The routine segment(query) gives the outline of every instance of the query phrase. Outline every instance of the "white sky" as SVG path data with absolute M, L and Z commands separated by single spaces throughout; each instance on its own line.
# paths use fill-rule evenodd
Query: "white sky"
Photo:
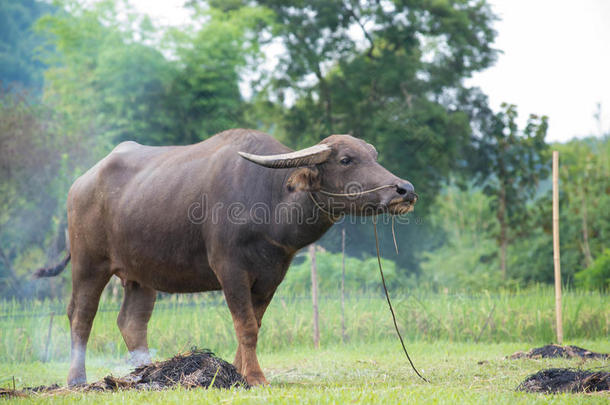
M 496 110 L 502 102 L 517 104 L 523 122 L 529 113 L 548 115 L 550 124 L 548 137 L 549 141 L 565 141 L 575 136 L 598 135 L 600 130 L 593 117 L 598 102 L 602 103 L 602 126 L 604 131 L 610 130 L 610 0 L 489 0 L 495 13 L 502 19 L 495 24 L 498 35 L 494 47 L 503 51 L 494 66 L 468 80 L 466 84 L 480 87 L 489 96 L 491 105 Z M 147 0 L 129 0 L 139 10 L 147 13 L 164 25 L 180 25 L 189 22 L 189 15 L 182 6 L 184 0 L 151 1 Z
M 598 126 L 593 117 L 598 102 L 602 103 L 602 126 L 606 132 L 610 127 L 610 0 L 491 0 L 492 7 L 501 19 L 495 26 L 498 33 L 495 48 L 503 50 L 495 66 L 477 75 L 467 83 L 481 87 L 489 97 L 492 106 L 496 108 L 504 101 L 516 104 L 523 119 L 530 113 L 549 115 L 549 128 L 548 139 L 564 141 L 573 137 L 599 133 Z

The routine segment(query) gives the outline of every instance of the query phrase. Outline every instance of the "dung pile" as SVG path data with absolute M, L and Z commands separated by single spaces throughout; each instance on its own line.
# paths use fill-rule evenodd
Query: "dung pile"
M 196 350 L 178 355 L 168 360 L 139 367 L 126 376 L 119 378 L 108 376 L 102 380 L 90 385 L 92 389 L 110 390 L 123 389 L 141 389 L 158 390 L 178 385 L 188 388 L 201 387 L 207 388 L 211 387 L 227 389 L 236 386 L 248 387 L 247 383 L 241 374 L 239 374 L 233 365 L 217 357 L 211 352 L 207 350 Z
M 518 391 L 534 393 L 555 393 L 570 392 L 574 393 L 581 392 L 586 392 L 606 391 L 610 390 L 610 373 L 602 371 L 578 370 L 566 368 L 554 368 L 540 371 L 526 378 L 517 388 Z
M 127 389 L 148 390 L 161 390 L 178 385 L 188 388 L 202 387 L 207 388 L 213 387 L 226 389 L 239 386 L 239 387 L 250 388 L 244 378 L 233 365 L 217 357 L 209 350 L 192 349 L 189 353 L 179 354 L 168 360 L 149 364 L 137 368 L 128 375 L 121 377 L 107 376 L 100 381 L 75 387 L 65 388 L 56 385 L 24 388 L 23 390 L 0 389 L 0 397 L 7 396 L 22 396 L 34 393 L 57 393 L 75 391 L 110 391 Z
M 541 347 L 532 349 L 530 351 L 526 352 L 519 351 L 509 356 L 511 359 L 526 358 L 555 358 L 559 357 L 568 358 L 601 359 L 606 359 L 610 358 L 610 354 L 592 352 L 586 349 L 576 346 L 563 346 L 552 344 Z

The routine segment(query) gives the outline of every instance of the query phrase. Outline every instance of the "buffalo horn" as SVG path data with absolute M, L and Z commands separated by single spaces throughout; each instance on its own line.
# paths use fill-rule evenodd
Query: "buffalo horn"
M 257 155 L 244 152 L 238 152 L 241 157 L 260 165 L 271 168 L 289 168 L 313 165 L 324 162 L 328 157 L 332 150 L 328 145 L 323 144 L 319 144 L 311 147 L 288 153 L 273 155 Z

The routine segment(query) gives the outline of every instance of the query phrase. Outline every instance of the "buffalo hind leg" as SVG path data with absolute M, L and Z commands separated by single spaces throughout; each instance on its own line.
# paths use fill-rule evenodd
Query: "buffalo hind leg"
M 85 360 L 86 354 L 86 348 L 92 325 L 98 306 L 101 294 L 105 286 L 110 279 L 110 275 L 105 266 L 84 266 L 77 261 L 79 260 L 73 260 L 72 267 L 72 276 L 73 286 L 71 299 L 68 308 L 67 312 L 70 323 L 71 333 L 71 361 L 67 381 L 69 386 L 84 384 L 86 380 Z
M 257 322 L 258 328 L 260 330 L 262 323 L 262 319 L 265 312 L 271 300 L 270 298 L 268 299 L 260 300 L 253 297 L 252 302 L 255 317 Z M 245 376 L 245 370 L 242 370 L 242 359 L 241 346 L 238 342 L 235 358 L 233 364 L 239 373 Z
M 151 362 L 147 341 L 147 325 L 150 319 L 154 306 L 156 298 L 156 292 L 153 288 L 146 287 L 134 281 L 126 281 L 124 289 L 124 299 L 117 319 L 117 323 L 130 354 L 129 363 L 134 366 L 140 366 Z

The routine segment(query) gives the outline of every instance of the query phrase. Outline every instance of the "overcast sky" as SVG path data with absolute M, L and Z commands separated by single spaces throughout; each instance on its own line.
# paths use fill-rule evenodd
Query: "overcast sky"
M 494 24 L 498 34 L 494 47 L 503 51 L 494 66 L 468 80 L 466 84 L 481 87 L 489 97 L 492 107 L 497 108 L 503 101 L 516 104 L 523 120 L 531 113 L 548 115 L 550 124 L 548 141 L 565 141 L 573 137 L 600 133 L 599 128 L 593 117 L 598 102 L 602 103 L 602 124 L 604 132 L 610 130 L 610 0 L 490 0 L 493 10 L 502 19 Z M 187 21 L 189 16 L 182 6 L 184 0 L 151 1 L 147 0 L 131 0 L 138 10 L 146 12 L 164 24 L 179 25 Z

